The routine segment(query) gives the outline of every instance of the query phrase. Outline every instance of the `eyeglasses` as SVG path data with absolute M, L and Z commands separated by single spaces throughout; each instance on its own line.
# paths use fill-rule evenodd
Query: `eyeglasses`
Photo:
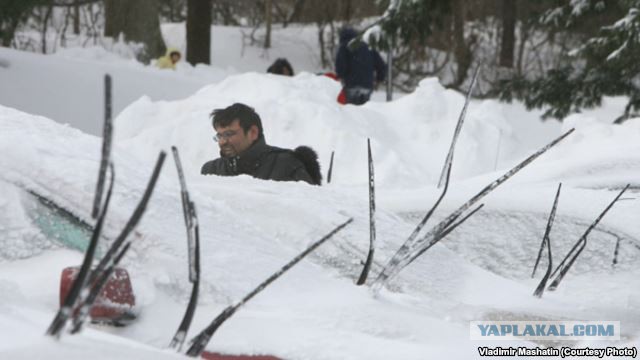
M 217 133 L 213 136 L 213 140 L 216 142 L 218 142 L 222 140 L 226 140 L 225 141 L 229 139 L 237 134 L 237 131 L 235 130 L 229 130 L 222 133 Z

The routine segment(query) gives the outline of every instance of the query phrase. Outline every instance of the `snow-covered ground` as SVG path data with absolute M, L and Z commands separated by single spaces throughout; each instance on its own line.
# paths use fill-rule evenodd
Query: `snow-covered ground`
M 184 61 L 178 62 L 176 71 L 156 69 L 153 65 L 145 66 L 132 59 L 131 50 L 121 43 L 103 40 L 103 46 L 90 44 L 86 47 L 61 48 L 48 56 L 0 48 L 0 103 L 65 123 L 94 135 L 100 135 L 103 121 L 103 75 L 108 73 L 113 77 L 114 97 L 113 110 L 115 115 L 144 94 L 154 100 L 174 100 L 184 98 L 206 85 L 218 82 L 229 75 L 247 72 L 264 73 L 270 64 L 280 57 L 285 57 L 290 61 L 296 73 L 302 72 L 317 73 L 332 69 L 322 69 L 316 44 L 317 33 L 313 26 L 300 26 L 292 25 L 284 29 L 274 28 L 272 49 L 265 50 L 258 45 L 250 46 L 247 36 L 251 30 L 239 27 L 212 26 L 211 53 L 211 66 L 191 66 Z M 185 55 L 185 25 L 181 24 L 164 24 L 162 28 L 167 47 L 179 49 Z M 376 94 L 375 99 L 384 99 L 384 94 Z
M 80 263 L 82 254 L 44 236 L 33 220 L 34 199 L 23 189 L 37 190 L 89 222 L 101 146 L 100 138 L 57 123 L 92 115 L 90 132 L 99 133 L 101 118 L 101 78 L 105 70 L 114 75 L 117 115 L 113 155 L 117 177 L 105 231 L 106 239 L 115 238 L 139 200 L 159 151 L 175 145 L 180 149 L 189 189 L 198 209 L 202 241 L 202 288 L 191 336 L 313 241 L 352 216 L 355 222 L 254 299 L 219 329 L 207 349 L 227 353 L 271 354 L 287 359 L 468 359 L 478 357 L 477 346 L 509 346 L 517 343 L 469 341 L 469 320 L 608 320 L 621 322 L 621 342 L 569 342 L 570 346 L 640 346 L 640 201 L 619 201 L 591 236 L 586 249 L 557 291 L 538 299 L 531 296 L 541 274 L 531 280 L 530 274 L 558 182 L 564 183 L 551 239 L 556 263 L 626 183 L 633 184 L 625 198 L 636 199 L 640 185 L 640 119 L 613 126 L 607 122 L 621 105 L 613 98 L 602 109 L 568 118 L 563 124 L 538 122 L 539 112 L 527 112 L 521 104 L 506 105 L 493 101 L 472 101 L 455 153 L 450 190 L 430 225 L 447 214 L 536 149 L 574 126 L 577 131 L 484 199 L 486 207 L 406 269 L 375 297 L 368 288 L 354 286 L 368 247 L 366 139 L 371 139 L 376 169 L 378 246 L 372 273 L 376 275 L 439 195 L 436 183 L 465 97 L 443 88 L 435 79 L 425 79 L 416 91 L 388 104 L 377 100 L 360 107 L 336 104 L 337 82 L 315 75 L 303 51 L 297 51 L 303 72 L 292 78 L 244 72 L 261 62 L 231 57 L 240 49 L 229 47 L 227 62 L 235 67 L 181 67 L 176 72 L 162 71 L 115 57 L 98 49 L 68 50 L 45 56 L 0 49 L 0 58 L 10 65 L 0 68 L 0 324 L 0 357 L 13 359 L 54 358 L 178 358 L 166 347 L 181 318 L 189 293 L 186 244 L 176 169 L 169 157 L 124 265 L 131 273 L 140 315 L 136 323 L 124 328 L 87 327 L 82 334 L 55 341 L 42 335 L 57 309 L 59 270 Z M 208 113 L 237 101 L 252 105 L 262 117 L 268 143 L 285 147 L 307 144 L 317 150 L 325 174 L 331 151 L 336 153 L 332 183 L 321 187 L 256 180 L 246 176 L 227 178 L 199 175 L 201 163 L 218 156 Z M 618 264 L 611 266 L 616 239 L 621 237 Z M 179 33 L 170 45 L 181 47 Z M 12 109 L 50 116 L 57 121 Z M 179 32 L 165 30 L 166 39 Z M 528 347 L 546 343 L 520 342 Z M 281 48 L 292 45 L 282 40 Z

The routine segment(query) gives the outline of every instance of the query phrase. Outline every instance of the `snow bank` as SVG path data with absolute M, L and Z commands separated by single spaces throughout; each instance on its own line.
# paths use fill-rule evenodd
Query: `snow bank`
M 410 266 L 391 285 L 397 293 L 383 292 L 380 298 L 372 298 L 366 289 L 353 286 L 367 248 L 366 188 L 361 179 L 365 169 L 342 163 L 337 183 L 324 187 L 256 180 L 245 176 L 230 178 L 198 176 L 203 143 L 214 153 L 208 114 L 212 107 L 257 99 L 256 109 L 264 116 L 268 138 L 278 145 L 292 146 L 305 139 L 319 141 L 326 157 L 330 141 L 355 164 L 364 163 L 365 151 L 356 155 L 355 145 L 370 135 L 383 187 L 377 218 L 379 243 L 372 273 L 376 274 L 416 223 L 395 215 L 411 208 L 412 200 L 389 208 L 389 198 L 399 201 L 411 192 L 392 176 L 397 165 L 421 159 L 400 146 L 421 147 L 406 138 L 419 130 L 431 135 L 444 153 L 455 123 L 456 111 L 434 105 L 451 102 L 452 109 L 460 106 L 460 97 L 426 81 L 416 94 L 389 104 L 339 107 L 316 99 L 328 98 L 336 83 L 304 73 L 292 79 L 256 74 L 232 77 L 182 101 L 155 103 L 142 99 L 116 119 L 117 140 L 113 156 L 116 166 L 116 186 L 105 234 L 112 239 L 138 202 L 158 149 L 177 143 L 187 166 L 187 179 L 201 219 L 203 271 L 202 295 L 193 330 L 201 329 L 222 308 L 235 301 L 315 239 L 349 216 L 355 217 L 355 223 L 263 293 L 222 328 L 208 349 L 233 353 L 269 353 L 292 359 L 338 357 L 384 359 L 395 356 L 405 359 L 420 359 L 427 355 L 462 359 L 474 354 L 479 343 L 468 341 L 468 320 L 503 318 L 507 313 L 518 318 L 608 318 L 627 313 L 640 293 L 628 291 L 625 284 L 637 275 L 637 267 L 629 266 L 637 257 L 622 255 L 625 270 L 606 275 L 591 270 L 603 262 L 594 258 L 611 244 L 594 238 L 597 247 L 587 254 L 588 266 L 580 265 L 567 281 L 571 284 L 540 302 L 529 296 L 536 282 L 521 275 L 530 267 L 525 262 L 540 237 L 521 234 L 540 232 L 544 217 L 534 212 L 547 210 L 551 199 L 522 189 L 538 190 L 527 177 L 494 195 L 482 222 L 471 223 Z M 8 301 L 0 313 L 3 323 L 17 323 L 16 317 L 32 316 L 32 322 L 20 322 L 23 331 L 3 334 L 10 340 L 3 353 L 22 355 L 20 339 L 23 333 L 35 349 L 74 358 L 79 351 L 110 347 L 111 337 L 91 330 L 79 337 L 63 337 L 62 346 L 40 336 L 57 307 L 56 276 L 63 267 L 80 261 L 77 252 L 44 251 L 28 237 L 39 231 L 19 214 L 27 213 L 19 186 L 37 190 L 88 219 L 99 159 L 100 140 L 77 130 L 7 108 L 0 108 L 0 166 L 5 187 L 2 207 L 15 210 L 16 218 L 3 217 L 2 226 L 18 227 L 15 237 L 26 247 L 23 261 L 6 256 L 0 281 L 17 298 L 31 298 L 31 302 Z M 142 315 L 137 323 L 112 333 L 158 348 L 164 348 L 181 316 L 188 291 L 185 241 L 175 168 L 168 161 L 134 240 L 135 246 L 124 262 L 132 275 Z M 565 199 L 570 205 L 558 210 L 565 216 L 574 214 L 590 198 L 594 213 L 609 195 L 601 190 L 584 190 Z M 493 173 L 460 181 L 441 211 L 447 211 Z M 432 185 L 415 189 L 412 196 L 425 208 L 437 194 Z M 558 245 L 566 249 L 577 227 L 570 221 L 559 227 Z M 462 135 L 455 161 L 470 162 L 461 154 L 472 154 L 470 135 Z M 439 121 L 415 120 L 425 109 L 417 96 L 435 99 L 429 108 Z M 598 290 L 585 285 L 596 276 L 608 281 L 606 298 L 597 297 Z M 479 133 L 493 128 L 471 111 L 467 122 Z M 144 357 L 157 355 L 154 350 L 119 348 L 123 356 Z M 625 332 L 635 342 L 640 322 L 626 317 Z M 638 206 L 626 201 L 625 216 L 615 215 L 623 223 L 629 223 Z M 579 140 L 597 144 L 599 136 L 589 140 L 588 126 Z M 434 160 L 431 177 L 435 182 L 441 165 Z M 544 188 L 553 189 L 556 178 L 544 180 Z M 495 222 L 501 208 L 507 211 L 502 222 Z M 509 215 L 515 207 L 524 212 L 519 218 Z M 415 187 L 423 183 L 407 172 Z M 394 124 L 386 117 L 401 112 Z M 634 136 L 629 130 L 612 136 Z M 485 226 L 494 221 L 502 231 Z M 565 146 L 589 146 L 578 141 Z M 532 210 L 537 220 L 528 225 Z M 640 231 L 632 228 L 631 237 L 637 237 Z M 508 131 L 506 124 L 492 125 Z M 556 152 L 557 161 L 568 161 Z
M 210 348 L 228 352 L 266 352 L 290 358 L 317 358 L 339 354 L 360 354 L 366 346 L 368 356 L 382 358 L 397 353 L 408 359 L 445 350 L 441 344 L 434 347 L 433 337 L 440 332 L 457 339 L 466 334 L 466 326 L 451 325 L 424 314 L 408 329 L 405 321 L 416 316 L 401 302 L 379 302 L 371 298 L 365 288 L 354 287 L 353 282 L 360 269 L 359 261 L 366 254 L 367 239 L 361 236 L 367 229 L 365 196 L 354 196 L 353 189 L 322 188 L 301 184 L 268 182 L 247 178 L 209 178 L 205 182 L 188 175 L 192 196 L 198 206 L 202 239 L 203 280 L 200 305 L 193 330 L 201 329 L 222 308 L 237 300 L 310 243 L 350 216 L 355 217 L 356 223 L 267 290 L 222 330 Z M 21 193 L 5 200 L 5 206 L 19 212 L 29 212 L 21 198 L 27 195 L 22 188 L 32 189 L 75 211 L 81 218 L 88 218 L 99 157 L 100 140 L 54 122 L 1 107 L 0 118 L 0 151 L 7 155 L 0 160 L 3 184 L 7 184 L 8 193 Z M 168 160 L 144 218 L 134 235 L 134 247 L 123 263 L 132 274 L 138 304 L 143 309 L 138 323 L 116 332 L 120 335 L 160 348 L 165 347 L 182 313 L 188 291 L 185 240 L 178 185 L 172 164 Z M 57 275 L 62 268 L 79 261 L 78 253 L 43 252 L 39 248 L 22 261 L 6 257 L 0 283 L 14 288 L 13 295 L 33 299 L 21 306 L 9 304 L 0 314 L 3 323 L 17 322 L 13 314 L 33 313 L 33 322 L 23 322 L 28 341 L 41 352 L 53 347 L 54 357 L 74 356 L 78 353 L 39 337 L 57 307 Z M 139 200 L 152 165 L 116 144 L 113 155 L 116 166 L 116 185 L 105 231 L 107 237 L 113 239 Z M 409 231 L 408 223 L 382 210 L 379 214 L 379 235 L 384 238 L 379 251 L 387 256 L 397 246 L 398 230 Z M 92 341 L 66 342 L 66 336 L 62 342 L 85 350 L 94 346 Z M 98 334 L 98 348 L 107 347 L 110 340 Z M 5 347 L 7 354 L 20 354 L 20 345 Z M 37 232 L 33 225 L 14 221 L 20 228 Z M 465 348 L 458 349 L 461 358 L 473 346 L 470 342 Z M 420 324 L 436 321 L 439 327 L 422 328 Z M 21 333 L 7 334 L 10 342 Z M 29 237 L 17 236 L 24 243 L 30 243 Z
M 620 125 L 605 124 L 592 117 L 577 114 L 568 117 L 563 124 L 563 131 L 574 127 L 577 131 L 568 141 L 547 157 L 549 165 L 547 178 L 554 177 L 576 186 L 600 188 L 621 188 L 630 183 L 636 189 L 640 187 L 640 180 L 637 176 L 640 172 L 640 118 L 631 119 Z M 531 178 L 536 179 L 536 175 Z
M 125 110 L 116 120 L 116 141 L 136 154 L 144 154 L 149 159 L 160 149 L 175 144 L 184 152 L 187 169 L 195 176 L 205 161 L 218 157 L 209 115 L 213 109 L 225 107 L 235 102 L 242 102 L 255 108 L 262 118 L 267 141 L 274 145 L 292 148 L 302 144 L 311 146 L 318 152 L 322 167 L 326 172 L 331 153 L 335 151 L 333 179 L 340 184 L 361 184 L 366 182 L 366 139 L 371 138 L 378 182 L 382 186 L 431 186 L 438 179 L 464 99 L 461 94 L 443 88 L 436 79 L 425 79 L 415 92 L 390 103 L 370 103 L 360 107 L 339 105 L 331 100 L 338 89 L 338 84 L 326 78 L 304 73 L 291 78 L 251 73 L 230 77 L 218 84 L 208 86 L 189 98 L 174 102 L 154 102 L 147 98 L 140 99 Z M 526 179 L 565 180 L 581 186 L 616 187 L 625 182 L 637 182 L 633 175 L 638 169 L 637 155 L 640 148 L 640 135 L 636 119 L 621 125 L 606 124 L 585 115 L 575 115 L 567 120 L 564 127 L 554 126 L 541 137 L 531 130 L 532 116 L 515 106 L 500 104 L 493 101 L 472 101 L 455 153 L 452 180 L 457 181 L 512 166 L 571 127 L 577 127 L 576 133 L 539 160 Z M 520 115 L 516 121 L 512 116 L 519 111 Z
M 113 110 L 114 116 L 125 107 L 145 94 L 155 100 L 184 98 L 211 81 L 219 81 L 225 75 L 215 71 L 206 71 L 206 77 L 200 72 L 192 76 L 181 76 L 171 71 L 164 71 L 151 67 L 145 67 L 138 63 L 125 59 L 119 59 L 100 48 L 76 49 L 63 51 L 58 55 L 43 55 L 17 51 L 0 47 L 0 58 L 6 59 L 7 67 L 0 67 L 0 104 L 12 107 L 51 118 L 61 123 L 66 123 L 85 132 L 96 135 L 101 134 L 104 108 L 103 79 L 105 74 L 111 74 L 113 81 Z
M 272 49 L 266 50 L 255 44 L 250 44 L 248 37 L 249 30 L 237 27 L 212 26 L 212 66 L 198 65 L 194 67 L 183 61 L 178 63 L 176 71 L 158 69 L 153 65 L 146 66 L 134 60 L 132 51 L 124 43 L 100 38 L 98 44 L 82 47 L 82 39 L 68 42 L 76 47 L 60 47 L 51 56 L 0 48 L 0 104 L 17 108 L 30 113 L 46 116 L 61 123 L 67 123 L 85 132 L 95 135 L 101 135 L 103 112 L 103 75 L 109 73 L 113 79 L 113 110 L 114 116 L 131 103 L 145 95 L 154 100 L 169 100 L 182 99 L 208 84 L 218 82 L 230 75 L 248 71 L 265 72 L 268 66 L 278 57 L 287 57 L 297 73 L 301 71 L 318 72 L 322 70 L 316 49 L 317 33 L 315 27 L 301 27 L 293 25 L 285 29 L 274 29 Z M 185 54 L 185 24 L 162 24 L 162 30 L 167 46 L 177 48 Z M 38 38 L 40 34 L 31 34 Z
M 309 145 L 317 151 L 325 172 L 332 150 L 335 154 L 333 178 L 337 183 L 350 184 L 366 182 L 366 139 L 371 138 L 376 167 L 376 179 L 383 185 L 427 184 L 437 181 L 463 101 L 461 94 L 446 90 L 434 79 L 424 80 L 416 92 L 389 104 L 371 103 L 361 107 L 339 105 L 334 101 L 334 95 L 339 89 L 338 83 L 325 77 L 304 73 L 292 78 L 252 73 L 230 77 L 218 84 L 208 86 L 183 101 L 154 103 L 146 97 L 131 105 L 115 120 L 116 141 L 136 154 L 145 154 L 149 157 L 160 149 L 175 144 L 184 152 L 188 169 L 196 175 L 204 161 L 217 157 L 217 145 L 212 140 L 213 131 L 209 117 L 213 109 L 225 107 L 235 102 L 242 102 L 255 108 L 262 118 L 267 142 L 279 146 L 292 148 L 302 144 Z M 517 145 L 503 116 L 486 120 L 485 110 L 472 105 L 461 138 L 454 165 L 454 178 L 462 178 L 485 172 L 494 167 L 497 138 L 502 134 L 502 148 L 505 153 L 513 152 Z
M 99 49 L 70 50 L 48 57 L 0 49 L 0 58 L 8 59 L 0 70 L 0 97 L 3 103 L 44 115 L 54 110 L 63 119 L 92 118 L 92 133 L 101 130 L 101 78 L 106 70 L 114 76 L 117 109 L 124 109 L 115 122 L 116 185 L 104 234 L 110 240 L 116 236 L 138 202 L 159 151 L 179 146 L 192 198 L 198 208 L 202 238 L 203 278 L 200 302 L 192 330 L 199 331 L 224 307 L 233 303 L 304 248 L 350 216 L 355 222 L 255 299 L 221 328 L 208 349 L 233 353 L 270 353 L 290 359 L 362 358 L 375 359 L 471 358 L 483 343 L 468 341 L 468 321 L 484 319 L 582 319 L 623 320 L 624 344 L 638 345 L 640 318 L 636 317 L 640 291 L 632 285 L 639 275 L 639 201 L 621 201 L 609 213 L 560 289 L 539 300 L 530 296 L 538 281 L 528 278 L 558 181 L 565 183 L 552 240 L 556 262 L 626 182 L 635 186 L 626 197 L 637 197 L 640 131 L 637 119 L 615 126 L 601 121 L 611 110 L 572 116 L 564 123 L 538 123 L 539 112 L 528 112 L 519 104 L 506 105 L 492 101 L 472 101 L 454 156 L 453 183 L 432 224 L 525 157 L 570 127 L 578 128 L 574 134 L 485 199 L 485 208 L 400 274 L 378 298 L 353 284 L 368 249 L 366 138 L 372 139 L 378 189 L 378 247 L 372 273 L 377 274 L 440 193 L 435 188 L 464 99 L 461 94 L 444 89 L 435 79 L 424 79 L 416 91 L 390 103 L 372 102 L 360 107 L 335 104 L 339 83 L 305 71 L 290 79 L 256 72 L 225 77 L 260 64 L 251 59 L 233 61 L 234 48 L 223 54 L 232 69 L 179 66 L 176 72 L 158 70 L 113 57 Z M 123 262 L 131 273 L 141 314 L 138 322 L 126 328 L 97 331 L 91 326 L 82 335 L 53 342 L 41 335 L 57 308 L 57 276 L 62 268 L 79 262 L 81 255 L 44 236 L 30 218 L 29 196 L 24 188 L 42 193 L 89 223 L 100 152 L 100 139 L 51 120 L 0 106 L 0 253 L 0 322 L 6 325 L 0 352 L 12 358 L 30 358 L 45 352 L 57 358 L 73 359 L 85 356 L 148 358 L 173 354 L 152 350 L 165 348 L 183 312 L 188 292 L 185 233 L 175 168 L 169 156 L 149 206 L 134 236 L 134 246 Z M 198 175 L 202 163 L 218 156 L 208 113 L 237 101 L 253 106 L 262 117 L 268 143 L 286 148 L 306 144 L 317 150 L 325 173 L 332 150 L 336 153 L 332 185 L 320 187 L 258 180 L 245 176 L 230 178 Z M 614 269 L 610 263 L 617 236 L 621 237 L 619 263 Z

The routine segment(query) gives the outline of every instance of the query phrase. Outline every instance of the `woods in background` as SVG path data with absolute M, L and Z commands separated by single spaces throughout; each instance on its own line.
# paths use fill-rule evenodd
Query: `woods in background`
M 474 91 L 475 97 L 495 97 L 505 101 L 521 100 L 530 108 L 543 107 L 546 116 L 561 119 L 571 112 L 599 105 L 603 96 L 629 95 L 629 104 L 618 121 L 634 116 L 640 106 L 638 66 L 635 61 L 638 44 L 640 0 L 379 0 L 136 0 L 3 0 L 0 4 L 0 38 L 3 46 L 47 53 L 52 51 L 68 37 L 81 34 L 94 43 L 105 37 L 141 44 L 136 57 L 146 63 L 167 51 L 160 32 L 160 22 L 185 22 L 187 38 L 186 59 L 189 63 L 215 64 L 215 54 L 211 53 L 211 24 L 244 27 L 250 45 L 270 48 L 277 34 L 270 31 L 274 27 L 284 28 L 296 24 L 316 26 L 320 69 L 332 69 L 339 42 L 338 33 L 345 25 L 363 29 L 376 21 L 379 25 L 368 32 L 370 45 L 384 53 L 392 48 L 392 80 L 394 88 L 407 92 L 414 90 L 423 77 L 437 76 L 444 86 L 462 91 L 468 88 L 473 67 L 483 64 L 480 80 Z M 26 32 L 42 34 L 39 42 L 32 36 L 22 36 Z M 393 15 L 380 19 L 389 9 L 393 9 Z

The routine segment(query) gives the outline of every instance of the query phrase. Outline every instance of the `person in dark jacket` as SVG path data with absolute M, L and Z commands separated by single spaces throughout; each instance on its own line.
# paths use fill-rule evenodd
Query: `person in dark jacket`
M 260 117 L 251 107 L 240 103 L 236 103 L 226 108 L 214 110 L 211 114 L 213 127 L 215 132 L 214 139 L 218 144 L 220 149 L 220 158 L 209 161 L 202 166 L 201 173 L 207 175 L 235 176 L 243 173 L 260 179 L 282 181 L 304 181 L 310 184 L 320 185 L 322 177 L 317 159 L 317 155 L 313 149 L 305 146 L 300 146 L 294 150 L 284 149 L 272 146 L 266 144 Z
M 348 46 L 349 42 L 357 36 L 357 32 L 353 28 L 347 27 L 341 30 L 340 35 L 340 45 L 336 56 L 335 67 L 338 77 L 342 80 L 345 92 L 347 103 L 359 105 L 366 103 L 369 99 L 375 85 L 385 80 L 386 66 L 380 55 L 377 51 L 370 49 L 367 44 L 363 42 L 359 42 L 350 49 Z
M 284 58 L 278 58 L 267 70 L 268 73 L 270 73 L 287 76 L 293 76 L 294 72 L 292 67 L 290 63 Z

